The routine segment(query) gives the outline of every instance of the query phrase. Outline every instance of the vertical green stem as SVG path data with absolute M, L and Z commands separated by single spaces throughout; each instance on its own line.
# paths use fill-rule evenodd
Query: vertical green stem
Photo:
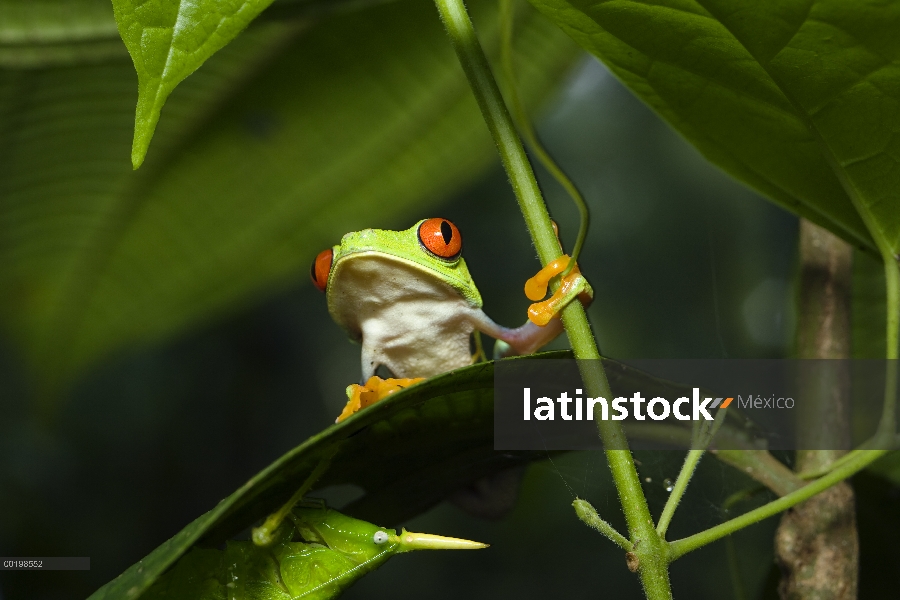
M 698 464 L 705 450 L 690 450 L 687 454 L 682 468 L 678 476 L 673 489 L 665 505 L 656 529 L 658 534 L 664 539 L 668 527 L 677 507 Z
M 900 335 L 900 272 L 897 261 L 890 253 L 884 253 L 883 257 L 884 261 L 886 289 L 886 356 L 887 360 L 885 382 L 885 395 L 883 407 L 883 413 L 880 421 L 878 434 L 886 439 L 893 436 L 896 431 L 896 397 L 898 381 L 898 346 Z
M 496 144 L 542 264 L 546 264 L 561 255 L 548 212 L 532 169 L 462 0 L 434 0 L 451 42 L 469 82 L 490 132 Z M 598 424 L 613 478 L 617 488 L 640 565 L 640 573 L 646 596 L 652 600 L 671 599 L 665 547 L 656 532 L 622 428 L 618 422 L 606 421 Z M 572 302 L 562 311 L 562 319 L 576 358 L 581 360 L 583 380 L 589 394 L 611 398 L 609 385 L 599 360 L 600 356 L 584 310 L 579 302 Z
M 886 354 L 886 359 L 898 359 L 898 344 L 900 344 L 900 311 L 900 272 L 897 259 L 888 253 L 884 258 L 887 303 L 886 340 L 887 345 Z
M 744 591 L 744 587 L 740 571 L 740 566 L 732 534 L 725 537 L 729 568 L 735 600 L 746 600 L 746 595 Z
M 580 225 L 569 263 L 559 277 L 566 277 L 576 265 L 587 234 L 590 222 L 590 213 L 583 196 L 572 181 L 544 148 L 537 136 L 518 93 L 513 62 L 513 46 L 512 42 L 514 17 L 513 0 L 500 0 L 501 42 L 501 58 L 502 72 L 505 79 L 506 92 L 514 121 L 529 148 L 539 161 L 569 195 L 578 209 L 580 216 Z

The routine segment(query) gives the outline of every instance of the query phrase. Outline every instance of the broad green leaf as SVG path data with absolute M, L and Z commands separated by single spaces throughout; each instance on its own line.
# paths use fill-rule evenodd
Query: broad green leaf
M 125 49 L 119 37 L 109 0 L 1 0 L 0 5 L 0 68 L 31 68 L 96 61 L 125 55 Z
M 135 130 L 131 158 L 135 170 L 142 164 L 157 124 L 162 106 L 175 87 L 204 63 L 207 59 L 237 36 L 273 0 L 113 0 L 116 20 L 120 34 L 133 60 L 138 76 L 139 93 L 135 119 Z
M 826 227 L 852 243 L 872 249 L 900 251 L 900 142 L 896 132 L 900 130 L 900 2 L 847 0 L 531 0 L 534 5 L 607 65 L 617 76 L 713 162 L 788 209 Z
M 83 368 L 123 344 L 156 340 L 221 314 L 289 282 L 306 279 L 311 258 L 347 231 L 386 224 L 405 212 L 414 220 L 427 215 L 428 206 L 458 189 L 496 160 L 496 151 L 432 5 L 405 1 L 333 17 L 306 29 L 292 21 L 254 25 L 178 87 L 170 99 L 145 167 L 133 173 L 127 155 L 135 99 L 133 70 L 126 59 L 65 69 L 0 72 L 0 120 L 5 134 L 0 159 L 0 325 L 19 346 L 45 390 L 59 389 Z M 557 83 L 579 50 L 553 25 L 532 11 L 518 27 L 522 86 L 531 107 Z M 478 1 L 471 6 L 487 48 L 497 48 L 494 2 Z
M 313 437 L 275 461 L 246 484 L 91 596 L 90 600 L 136 599 L 170 566 L 199 541 L 216 544 L 229 538 L 284 504 L 322 459 L 336 451 L 329 468 L 310 493 L 334 484 L 355 484 L 367 492 L 361 501 L 342 512 L 386 526 L 423 511 L 461 487 L 489 473 L 541 457 L 534 453 L 497 452 L 493 450 L 493 363 L 482 363 L 436 377 L 392 396 Z M 371 460 L 373 451 L 378 453 L 378 461 Z

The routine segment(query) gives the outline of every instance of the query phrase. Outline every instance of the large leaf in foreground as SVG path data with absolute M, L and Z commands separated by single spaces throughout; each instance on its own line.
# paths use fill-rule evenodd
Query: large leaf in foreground
M 320 461 L 337 449 L 329 468 L 311 491 L 335 484 L 355 484 L 366 490 L 366 495 L 347 513 L 385 526 L 416 514 L 444 498 L 449 493 L 486 474 L 537 457 L 531 453 L 494 452 L 493 447 L 493 363 L 483 363 L 439 376 L 396 394 L 311 438 L 280 458 L 211 510 L 197 519 L 138 563 L 91 596 L 91 600 L 136 598 L 197 541 L 219 543 L 260 519 L 288 499 Z
M 494 362 L 485 362 L 449 372 L 397 393 L 313 437 L 287 453 L 117 578 L 93 594 L 90 600 L 109 600 L 136 597 L 195 544 L 218 545 L 254 524 L 285 503 L 324 459 L 330 459 L 327 469 L 307 495 L 333 485 L 352 484 L 364 490 L 364 496 L 342 509 L 343 513 L 388 527 L 425 511 L 454 492 L 487 475 L 548 456 L 546 451 L 532 452 L 494 451 Z M 691 394 L 684 385 L 666 381 L 610 359 L 602 359 L 612 388 L 624 394 L 640 388 L 647 396 L 658 394 L 667 397 Z M 656 443 L 690 443 L 690 424 L 649 439 Z M 571 352 L 550 352 L 503 360 L 572 359 Z M 744 422 L 738 417 L 736 430 L 726 422 L 723 429 L 732 428 L 733 439 L 740 439 Z
M 135 97 L 133 70 L 126 57 L 118 61 L 67 69 L 0 72 L 0 120 L 4 133 L 0 171 L 0 324 L 20 346 L 43 386 L 57 390 L 85 366 L 124 343 L 157 339 L 255 298 L 275 286 L 305 277 L 313 256 L 349 230 L 391 225 L 396 216 L 412 209 L 427 216 L 428 206 L 458 189 L 497 159 L 493 145 L 432 5 L 403 1 L 336 17 L 303 31 L 288 21 L 255 25 L 208 61 L 172 94 L 144 168 L 133 173 L 127 158 Z M 534 105 L 562 76 L 579 49 L 553 25 L 532 11 L 521 23 L 522 86 Z M 495 5 L 489 1 L 471 3 L 487 45 L 496 47 Z
M 844 0 L 530 0 L 539 9 L 603 62 L 629 87 L 695 145 L 708 159 L 785 207 L 829 229 L 854 244 L 895 253 L 900 251 L 900 39 L 900 1 Z

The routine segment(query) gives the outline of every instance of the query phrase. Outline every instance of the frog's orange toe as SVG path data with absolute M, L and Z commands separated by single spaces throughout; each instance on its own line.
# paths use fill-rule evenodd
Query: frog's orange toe
M 377 376 L 373 376 L 364 385 L 352 384 L 346 388 L 348 401 L 342 412 L 334 422 L 339 423 L 359 411 L 383 399 L 393 393 L 424 380 L 424 378 L 394 378 L 382 379 Z
M 526 296 L 533 301 L 539 301 L 546 295 L 549 282 L 552 278 L 562 272 L 567 266 L 570 258 L 567 254 L 562 256 L 544 266 L 535 276 L 527 280 L 524 289 Z
M 589 305 L 593 297 L 593 291 L 589 284 L 580 271 L 576 264 L 567 276 L 562 278 L 559 288 L 550 298 L 542 302 L 537 302 L 531 305 L 528 310 L 528 319 L 537 326 L 545 326 L 570 302 L 577 296 L 585 306 Z M 567 266 L 569 258 L 566 254 L 550 263 L 526 283 L 526 293 L 531 300 L 540 300 L 545 295 L 548 280 L 563 271 Z M 543 285 L 543 294 L 537 295 L 540 290 Z

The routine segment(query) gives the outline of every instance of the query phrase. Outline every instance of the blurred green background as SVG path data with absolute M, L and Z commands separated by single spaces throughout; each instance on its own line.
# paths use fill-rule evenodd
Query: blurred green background
M 309 283 L 306 268 L 295 268 L 273 285 L 209 310 L 201 318 L 188 318 L 153 341 L 114 347 L 100 359 L 85 360 L 86 372 L 48 391 L 13 325 L 0 338 L 0 556 L 91 556 L 91 571 L 44 573 L 0 572 L 0 599 L 83 598 L 135 562 L 287 450 L 330 424 L 343 403 L 343 387 L 359 378 L 358 350 L 328 317 L 323 296 Z M 539 132 L 551 152 L 580 186 L 592 207 L 592 227 L 580 264 L 597 292 L 589 314 L 603 353 L 614 358 L 776 357 L 789 355 L 793 323 L 792 284 L 796 263 L 797 219 L 741 186 L 712 166 L 617 82 L 594 58 L 557 58 L 573 65 L 539 114 Z M 403 555 L 363 580 L 344 597 L 441 598 L 643 598 L 637 578 L 627 571 L 620 550 L 576 521 L 570 504 L 575 495 L 589 499 L 603 516 L 622 529 L 624 522 L 601 452 L 564 455 L 529 467 L 516 508 L 501 522 L 480 521 L 445 503 L 404 525 L 409 529 L 477 539 L 493 545 L 481 553 Z M 440 180 L 426 198 L 411 197 L 383 214 L 375 201 L 361 214 L 352 203 L 305 216 L 323 247 L 360 226 L 402 229 L 422 218 L 439 215 L 454 220 L 464 236 L 466 259 L 491 317 L 507 326 L 522 323 L 528 303 L 520 288 L 539 266 L 506 179 L 498 164 L 485 168 L 475 161 L 463 169 L 471 181 L 460 191 Z M 711 599 L 775 597 L 771 542 L 776 518 L 685 557 L 671 568 L 674 593 L 678 598 Z M 862 541 L 861 598 L 889 598 L 900 566 L 887 532 L 900 530 L 900 492 L 879 480 L 864 474 L 856 479 Z M 671 537 L 679 537 L 730 518 L 720 505 L 729 494 L 751 484 L 733 470 L 708 457 L 702 464 L 673 523 Z M 256 138 L 244 151 L 264 156 L 284 127 L 269 95 L 253 91 L 231 110 Z M 652 511 L 658 515 L 666 496 L 663 481 L 678 474 L 680 453 L 644 452 L 636 455 Z M 577 227 L 577 213 L 562 191 L 540 171 L 550 209 L 570 247 Z M 190 218 L 227 219 L 240 205 L 213 203 Z M 130 131 L 118 122 L 114 149 L 127 164 Z M 275 228 L 272 246 L 292 247 L 291 232 Z M 202 149 L 190 146 L 167 161 L 191 161 Z M 49 86 L 71 70 L 44 70 Z M 22 114 L 8 111 L 4 125 L 11 131 Z M 217 133 L 207 125 L 204 144 L 215 147 Z M 110 66 L 92 69 L 131 67 L 118 56 Z M 6 83 L 15 89 L 17 74 L 5 73 Z M 307 265 L 316 254 L 293 258 Z M 333 501 L 339 506 L 343 490 L 334 490 Z M 164 130 L 154 143 L 165 147 Z M 45 346 L 57 343 L 51 330 Z

